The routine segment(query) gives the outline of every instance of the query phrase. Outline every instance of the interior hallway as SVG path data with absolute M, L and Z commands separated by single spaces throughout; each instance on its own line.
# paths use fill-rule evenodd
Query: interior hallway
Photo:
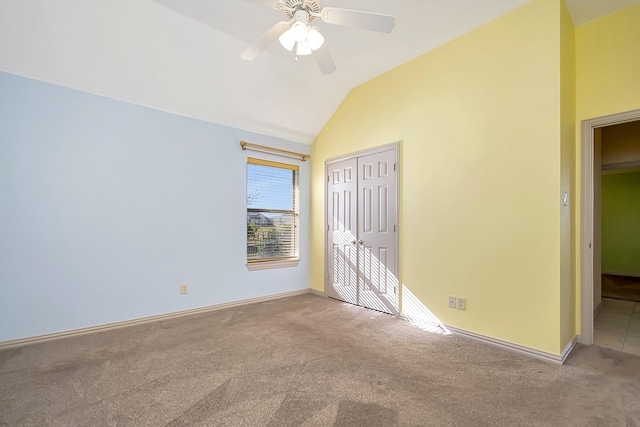
M 640 355 L 640 303 L 632 301 L 627 301 L 608 298 L 603 298 L 602 301 L 603 308 L 594 323 L 594 344 L 598 346 L 609 348 L 631 354 Z

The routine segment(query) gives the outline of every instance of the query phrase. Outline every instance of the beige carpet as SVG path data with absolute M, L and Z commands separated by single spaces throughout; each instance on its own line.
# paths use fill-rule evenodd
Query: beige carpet
M 434 334 L 387 315 L 309 294 L 290 298 L 34 345 L 0 352 L 0 425 L 16 426 L 386 426 L 640 426 L 640 357 L 596 347 L 578 346 L 565 366 L 557 366 L 498 349 L 466 338 Z

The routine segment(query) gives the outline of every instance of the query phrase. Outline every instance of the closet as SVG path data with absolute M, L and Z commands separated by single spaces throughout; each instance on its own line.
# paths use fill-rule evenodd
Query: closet
M 331 160 L 326 162 L 327 179 L 326 204 L 326 292 L 328 296 L 361 306 L 397 315 L 400 289 L 397 277 L 397 250 L 398 230 L 397 223 L 398 143 Z

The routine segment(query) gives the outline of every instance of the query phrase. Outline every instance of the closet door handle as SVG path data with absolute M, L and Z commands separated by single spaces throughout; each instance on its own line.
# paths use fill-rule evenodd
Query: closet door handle
M 351 241 L 352 246 L 353 245 L 356 245 L 357 241 L 356 243 L 356 240 L 355 240 Z
M 358 242 L 357 243 L 361 245 L 365 243 L 364 242 L 363 240 L 358 240 Z

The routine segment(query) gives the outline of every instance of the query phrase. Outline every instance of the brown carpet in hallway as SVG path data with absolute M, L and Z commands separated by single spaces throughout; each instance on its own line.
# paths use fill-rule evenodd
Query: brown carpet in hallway
M 640 277 L 633 277 L 602 274 L 602 297 L 631 301 L 640 302 Z
M 434 334 L 387 315 L 310 294 L 33 345 L 0 352 L 0 426 L 100 426 L 105 425 L 148 426 L 582 426 L 640 425 L 640 357 L 598 347 L 578 346 L 565 366 L 557 366 L 495 348 L 467 338 Z

